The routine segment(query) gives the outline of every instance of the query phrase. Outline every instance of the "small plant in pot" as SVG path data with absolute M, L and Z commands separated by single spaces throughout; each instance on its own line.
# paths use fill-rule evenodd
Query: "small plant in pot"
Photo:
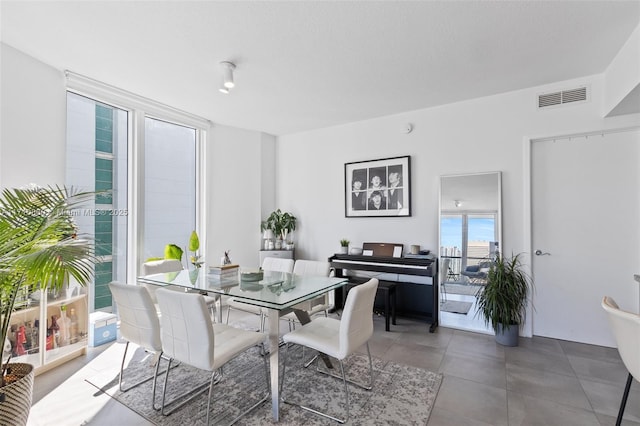
M 39 289 L 62 290 L 72 276 L 81 286 L 89 283 L 94 273 L 94 265 L 98 262 L 91 242 L 79 236 L 73 213 L 74 209 L 94 198 L 96 192 L 81 192 L 71 189 L 56 187 L 29 187 L 17 189 L 4 189 L 0 196 L 0 288 L 1 340 L 6 344 L 11 325 L 11 317 L 19 294 L 30 293 Z M 9 363 L 11 356 L 10 352 L 3 356 L 0 380 L 0 398 L 4 398 L 0 412 L 0 424 L 25 424 L 30 406 L 33 382 L 33 365 L 22 363 Z M 24 377 L 17 373 L 20 369 L 25 371 Z
M 348 254 L 348 250 L 350 242 L 348 239 L 344 239 L 344 238 L 340 240 L 341 251 L 339 252 L 342 254 Z
M 506 346 L 518 346 L 519 327 L 524 322 L 531 282 L 529 277 L 523 270 L 519 253 L 509 258 L 498 255 L 492 265 L 487 276 L 487 282 L 484 288 L 477 297 L 478 311 L 484 318 L 486 325 L 490 324 L 495 332 L 497 342 Z

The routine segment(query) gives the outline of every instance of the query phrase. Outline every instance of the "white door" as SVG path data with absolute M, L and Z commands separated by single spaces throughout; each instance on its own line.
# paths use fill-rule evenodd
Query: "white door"
M 534 141 L 532 147 L 532 242 L 534 252 L 532 270 L 535 288 L 533 299 L 533 334 L 567 340 L 609 346 L 615 346 L 606 316 L 600 305 L 603 295 L 612 296 L 623 309 L 638 312 L 639 305 L 638 284 L 633 279 L 633 274 L 640 272 L 640 133 L 636 130 L 592 136 L 573 137 L 569 139 Z

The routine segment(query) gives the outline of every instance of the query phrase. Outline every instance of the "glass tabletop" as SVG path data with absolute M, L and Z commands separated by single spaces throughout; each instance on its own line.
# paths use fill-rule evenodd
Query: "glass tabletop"
M 207 272 L 207 267 L 190 270 L 185 270 L 138 277 L 138 282 L 148 284 L 163 286 L 173 285 L 191 289 L 232 296 L 254 305 L 272 309 L 283 310 L 303 301 L 311 299 L 328 291 L 342 286 L 347 282 L 347 278 L 341 278 L 301 275 L 281 272 L 265 271 L 263 279 L 259 281 L 245 281 L 240 279 L 240 270 L 235 277 L 221 279 Z

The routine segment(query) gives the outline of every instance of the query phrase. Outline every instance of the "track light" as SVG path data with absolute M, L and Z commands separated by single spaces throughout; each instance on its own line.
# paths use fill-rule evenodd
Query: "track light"
M 223 86 L 228 89 L 232 89 L 235 85 L 234 83 L 233 72 L 236 66 L 231 62 L 227 61 L 223 61 L 219 63 L 223 69 Z
M 455 207 L 460 207 L 462 205 L 461 201 L 458 200 L 454 200 Z

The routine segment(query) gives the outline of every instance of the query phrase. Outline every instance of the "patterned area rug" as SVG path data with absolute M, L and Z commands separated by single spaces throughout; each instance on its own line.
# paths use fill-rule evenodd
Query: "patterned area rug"
M 442 311 L 466 315 L 472 306 L 472 302 L 456 301 L 445 301 L 441 303 L 441 311 Z
M 374 388 L 370 392 L 349 384 L 350 418 L 346 425 L 426 425 L 434 404 L 442 379 L 442 375 L 421 369 L 397 364 L 374 358 Z M 227 424 L 238 415 L 268 393 L 263 361 L 258 348 L 254 348 L 228 363 L 224 368 L 223 379 L 215 386 L 210 420 L 212 424 Z M 340 417 L 346 413 L 342 381 L 317 372 L 314 367 L 302 368 L 302 350 L 298 347 L 292 347 L 286 370 L 285 394 L 288 400 L 299 402 Z M 207 397 L 204 392 L 192 401 L 168 416 L 163 416 L 151 408 L 152 380 L 124 393 L 118 390 L 118 362 L 110 372 L 86 379 L 92 385 L 157 425 L 205 425 Z M 207 382 L 210 376 L 204 372 L 185 365 L 180 365 L 170 371 L 167 393 L 168 401 L 201 383 Z M 287 404 L 280 403 L 280 425 L 332 425 L 336 423 Z M 136 383 L 139 379 L 152 375 L 152 357 L 141 349 L 133 350 L 133 345 L 128 352 L 134 352 L 125 369 L 125 383 Z M 345 371 L 348 378 L 360 383 L 368 383 L 369 375 L 368 359 L 365 355 L 355 354 L 346 360 Z M 271 399 L 238 421 L 237 425 L 252 425 L 275 424 L 271 417 Z M 162 395 L 164 379 L 158 379 L 157 395 Z M 115 344 L 108 350 L 124 351 L 124 344 Z M 307 350 L 306 355 L 308 360 L 311 352 Z M 161 370 L 167 364 L 163 360 Z M 281 359 L 285 349 L 281 348 Z

